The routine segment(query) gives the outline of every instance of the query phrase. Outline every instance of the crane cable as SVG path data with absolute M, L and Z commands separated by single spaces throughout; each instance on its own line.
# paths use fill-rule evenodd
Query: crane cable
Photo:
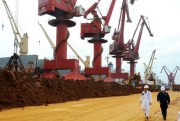
M 133 23 L 134 29 L 132 30 L 135 30 L 136 26 L 136 19 L 134 18 L 136 18 L 135 14 L 136 15 L 135 13 L 136 9 L 135 11 L 135 6 L 132 6 L 133 10 Z
M 18 20 L 19 8 L 19 0 L 16 0 L 15 7 L 15 21 L 18 28 Z
M 18 25 L 18 19 L 19 5 L 19 0 L 16 0 L 15 5 L 15 21 L 17 28 L 19 28 Z M 17 43 L 18 38 L 15 38 L 14 43 L 14 53 L 17 53 L 18 46 Z
M 4 9 L 0 10 L 1 12 L 2 17 L 1 24 L 2 22 L 1 28 L 3 31 L 4 25 L 4 16 L 3 12 L 4 14 L 3 10 Z M 1 3 L 0 9 L 1 8 L 3 8 Z

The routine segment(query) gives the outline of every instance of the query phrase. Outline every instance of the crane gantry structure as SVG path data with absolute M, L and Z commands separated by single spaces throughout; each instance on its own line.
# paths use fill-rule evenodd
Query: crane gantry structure
M 147 66 L 146 63 L 143 63 L 145 67 L 144 75 L 145 83 L 146 84 L 148 84 L 148 81 L 154 81 L 154 85 L 155 85 L 155 81 L 153 71 L 152 73 L 152 69 L 155 58 L 156 49 L 154 50 L 153 51 L 148 64 Z
M 76 4 L 77 0 L 39 0 L 38 13 L 40 16 L 47 14 L 56 18 L 51 20 L 48 23 L 52 26 L 56 27 L 56 43 L 55 54 L 54 52 L 55 57 L 54 60 L 44 60 L 44 71 L 43 76 L 48 78 L 52 78 L 55 76 L 49 72 L 53 71 L 51 70 L 55 70 L 63 74 L 66 80 L 67 79 L 79 80 L 83 80 L 87 79 L 80 73 L 79 65 L 79 61 L 75 59 L 67 59 L 67 41 L 70 35 L 69 34 L 68 29 L 69 27 L 73 27 L 77 24 L 75 22 L 71 20 L 74 17 L 78 17 L 83 15 L 84 11 L 85 10 L 81 7 L 83 6 L 76 6 Z
M 82 39 L 86 38 L 90 38 L 92 39 L 88 40 L 89 43 L 93 43 L 94 47 L 94 52 L 93 67 L 91 68 L 85 68 L 85 74 L 86 76 L 99 75 L 97 76 L 105 75 L 105 77 L 104 81 L 106 82 L 113 81 L 110 76 L 110 68 L 108 67 L 102 67 L 102 63 L 101 61 L 102 57 L 101 57 L 103 52 L 102 43 L 106 43 L 108 41 L 102 38 L 107 34 L 110 33 L 110 28 L 109 24 L 116 0 L 110 0 L 112 1 L 106 16 L 103 16 L 100 11 L 98 6 L 100 1 L 100 0 L 97 2 L 96 2 L 87 9 L 84 14 L 84 18 L 87 19 L 87 18 L 90 13 L 93 15 L 93 19 L 92 19 L 91 23 L 81 23 L 81 37 Z M 101 16 L 98 15 L 98 10 L 99 12 Z
M 74 51 L 76 50 L 71 46 L 69 42 L 67 42 L 67 44 L 74 53 L 83 64 L 84 64 L 85 68 L 89 68 L 90 66 L 90 56 L 86 56 L 86 60 L 84 61 L 81 57 L 77 52 L 78 51 Z M 55 44 L 53 42 L 44 28 L 41 23 L 38 22 L 39 25 L 46 37 L 53 50 L 53 54 L 56 48 Z
M 3 0 L 3 3 L 5 7 L 5 9 L 7 13 L 10 24 L 13 31 L 13 32 L 15 39 L 15 43 L 17 43 L 14 50 L 15 52 L 16 54 L 17 52 L 18 47 L 17 49 L 18 46 L 19 48 L 19 51 L 20 55 L 27 55 L 28 53 L 28 34 L 26 33 L 23 34 L 23 36 L 21 35 L 16 23 L 14 17 L 13 17 L 11 12 L 5 0 Z
M 178 71 L 179 69 L 180 71 L 180 67 L 176 66 L 172 72 L 170 71 L 169 70 L 165 65 L 162 67 L 161 74 L 163 70 L 164 70 L 168 78 L 168 85 L 171 86 L 175 84 L 174 80 L 175 80 L 176 75 Z
M 150 36 L 154 36 L 153 35 L 148 24 L 146 23 L 149 23 L 145 21 L 147 21 L 147 17 L 141 15 L 138 23 L 134 33 L 132 37 L 133 38 L 129 40 L 126 45 L 125 50 L 123 54 L 123 59 L 124 61 L 128 61 L 130 64 L 130 76 L 133 76 L 135 72 L 135 63 L 138 63 L 135 61 L 139 59 L 139 49 L 142 35 L 144 26 L 146 26 L 147 29 L 150 35 Z M 135 43 L 134 40 L 135 35 L 140 24 L 141 22 L 141 26 L 139 32 L 139 33 L 136 44 L 133 43 Z
M 11 27 L 12 28 L 15 39 L 14 40 L 14 53 L 10 58 L 7 63 L 5 68 L 9 71 L 13 71 L 17 72 L 20 71 L 24 73 L 25 73 L 25 69 L 23 64 L 20 58 L 20 57 L 17 52 L 17 51 L 19 47 L 19 51 L 20 55 L 27 55 L 28 53 L 28 35 L 27 33 L 23 34 L 23 38 L 21 35 L 14 18 L 12 15 L 12 14 L 5 0 L 2 0 L 3 3 L 6 11 L 7 13 L 7 14 Z
M 128 6 L 127 0 L 123 0 L 122 3 L 119 19 L 118 26 L 114 31 L 112 38 L 114 40 L 113 43 L 114 44 L 110 44 L 109 51 L 110 55 L 114 55 L 113 56 L 116 60 L 116 69 L 115 73 L 111 73 L 112 77 L 115 78 L 119 78 L 128 79 L 128 73 L 122 73 L 121 70 L 122 70 L 121 67 L 123 54 L 125 47 L 124 40 L 124 36 L 125 20 L 125 16 L 127 16 L 127 22 L 132 22 L 130 18 Z

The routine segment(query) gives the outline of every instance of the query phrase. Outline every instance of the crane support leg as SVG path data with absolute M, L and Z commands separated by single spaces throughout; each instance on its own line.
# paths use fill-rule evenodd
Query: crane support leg
M 130 62 L 130 76 L 133 76 L 135 73 L 135 63 L 137 62 L 131 61 Z
M 109 67 L 102 67 L 102 61 L 101 63 L 103 49 L 102 47 L 102 43 L 108 42 L 106 41 L 108 40 L 100 39 L 93 39 L 88 41 L 89 43 L 93 43 L 94 45 L 94 57 L 93 64 L 93 68 L 85 68 L 85 75 L 88 76 L 95 77 L 94 79 L 96 80 L 98 79 L 94 76 L 97 76 L 98 74 L 99 77 L 104 76 L 100 79 L 103 79 L 105 83 L 106 82 L 113 82 L 113 80 L 111 76 L 111 72 Z
M 68 29 L 68 27 L 72 27 L 75 26 L 75 22 L 74 22 L 70 20 L 61 20 L 57 18 L 49 21 L 49 24 L 56 27 L 57 29 L 56 41 L 55 58 L 54 60 L 45 60 L 44 63 L 44 70 L 45 70 L 48 72 L 43 74 L 45 75 L 42 76 L 49 78 L 53 78 L 54 75 L 50 73 L 47 71 L 58 70 L 62 72 L 62 75 L 64 75 L 65 79 L 81 80 L 85 80 L 85 77 L 80 74 L 79 69 L 79 61 L 75 59 L 67 59 L 67 40 L 69 36 Z M 70 74 L 69 72 L 70 70 Z
M 101 62 L 102 58 L 102 50 L 103 52 L 102 47 L 102 43 L 98 42 L 95 42 L 94 45 L 94 56 L 93 67 L 96 68 L 100 68 L 102 64 Z
M 121 73 L 121 58 L 117 57 L 116 58 L 116 73 Z
M 126 73 L 122 73 L 121 68 L 121 64 L 122 62 L 121 57 L 117 56 L 119 57 L 115 56 L 116 58 L 116 72 L 115 73 L 111 73 L 111 75 L 113 79 L 120 79 L 127 80 L 128 79 L 128 75 L 130 74 Z
M 62 59 L 67 59 L 67 34 L 68 30 L 67 30 L 68 28 L 66 24 L 59 24 L 58 26 L 57 24 L 57 28 L 56 41 L 56 48 L 57 46 L 56 50 L 55 55 L 57 61 L 61 62 Z

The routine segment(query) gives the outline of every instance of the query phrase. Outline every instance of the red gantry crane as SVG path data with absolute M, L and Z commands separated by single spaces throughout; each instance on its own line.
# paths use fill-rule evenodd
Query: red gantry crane
M 116 73 L 113 73 L 111 74 L 113 78 L 122 78 L 127 79 L 128 77 L 128 73 L 122 73 L 121 71 L 122 55 L 124 51 L 124 35 L 125 19 L 125 14 L 127 17 L 127 22 L 131 22 L 130 15 L 129 17 L 129 12 L 127 0 L 123 0 L 122 3 L 120 15 L 119 20 L 118 26 L 116 31 L 116 28 L 113 34 L 112 39 L 114 40 L 113 44 L 111 44 L 109 49 L 110 53 L 110 55 L 114 55 L 113 57 L 117 58 L 116 59 Z
M 48 23 L 52 26 L 56 27 L 57 28 L 56 39 L 56 43 L 55 56 L 54 60 L 44 60 L 44 71 L 46 71 L 47 73 L 44 72 L 43 75 L 44 77 L 49 78 L 53 78 L 54 75 L 50 73 L 49 72 L 53 70 L 55 70 L 59 72 L 64 75 L 65 79 L 81 80 L 85 80 L 85 77 L 81 75 L 79 71 L 80 71 L 79 66 L 79 61 L 76 59 L 67 59 L 67 40 L 69 36 L 68 28 L 77 25 L 71 20 L 73 17 L 77 17 L 82 15 L 84 11 L 83 12 L 84 9 L 80 6 L 77 7 L 76 4 L 77 0 L 39 0 L 38 14 L 40 15 L 44 15 L 47 14 L 55 17 L 55 19 L 50 20 Z
M 163 70 L 164 70 L 168 78 L 168 82 L 169 80 L 168 85 L 171 86 L 175 84 L 175 82 L 174 82 L 178 69 L 179 71 L 180 67 L 176 66 L 174 70 L 172 71 L 174 72 L 170 72 L 168 68 L 165 66 L 163 66 L 161 72 L 161 74 Z
M 93 68 L 85 68 L 85 75 L 88 76 L 99 75 L 97 76 L 106 75 L 106 79 L 104 79 L 105 82 L 109 82 L 111 80 L 112 82 L 112 79 L 109 78 L 110 74 L 110 68 L 108 67 L 101 67 L 102 51 L 103 53 L 102 43 L 106 43 L 108 41 L 102 38 L 107 34 L 110 33 L 110 28 L 112 28 L 108 25 L 111 17 L 112 13 L 116 0 L 112 0 L 111 4 L 109 8 L 109 10 L 106 16 L 103 16 L 100 11 L 98 7 L 100 0 L 99 1 L 94 3 L 90 8 L 85 11 L 84 18 L 88 19 L 87 18 L 87 16 L 91 13 L 93 16 L 91 23 L 82 23 L 81 26 L 81 37 L 82 39 L 87 38 L 93 38 L 87 41 L 90 43 L 93 43 L 94 45 L 94 55 L 93 64 Z M 98 10 L 101 16 L 101 18 L 98 14 L 97 10 Z
M 86 56 L 86 60 L 84 61 L 77 52 L 78 51 L 74 51 L 76 50 L 67 42 L 67 44 L 74 53 L 78 58 L 84 65 L 85 67 L 89 68 L 90 66 L 90 56 Z M 46 37 L 53 50 L 53 53 L 56 48 L 54 44 L 50 38 L 48 34 L 42 25 L 42 23 L 41 25 L 38 21 L 38 23 Z
M 123 60 L 128 61 L 129 61 L 130 65 L 130 76 L 133 76 L 134 74 L 135 63 L 136 63 L 138 62 L 134 62 L 139 59 L 139 48 L 142 35 L 144 26 L 145 25 L 151 37 L 152 36 L 153 36 L 144 16 L 143 17 L 141 14 L 140 19 L 138 23 L 134 33 L 132 39 L 127 42 L 124 53 Z M 140 24 L 141 22 L 141 26 L 137 40 L 136 45 L 134 45 L 134 37 Z

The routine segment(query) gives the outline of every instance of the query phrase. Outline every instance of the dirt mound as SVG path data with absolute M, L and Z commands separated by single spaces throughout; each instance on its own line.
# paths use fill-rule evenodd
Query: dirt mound
M 136 89 L 129 87 L 125 85 L 120 85 L 114 82 L 110 82 L 108 83 L 100 81 L 97 82 L 88 80 L 89 81 L 81 81 L 79 80 L 75 81 L 71 80 L 49 79 L 44 79 L 26 78 L 14 80 L 10 78 L 10 75 L 0 73 L 0 109 L 29 106 L 46 105 L 53 103 L 58 103 L 70 101 L 83 99 L 84 98 L 95 98 L 99 97 L 118 96 L 127 95 L 141 92 L 142 90 L 137 91 Z

